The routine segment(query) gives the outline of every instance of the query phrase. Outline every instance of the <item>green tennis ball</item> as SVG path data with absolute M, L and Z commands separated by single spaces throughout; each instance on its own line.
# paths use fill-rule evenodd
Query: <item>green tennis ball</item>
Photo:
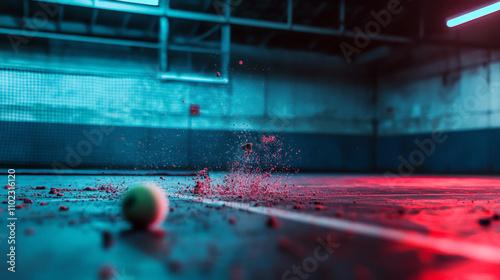
M 127 191 L 122 200 L 122 211 L 125 217 L 135 228 L 142 229 L 146 229 L 154 227 L 160 224 L 166 219 L 169 202 L 165 193 L 150 183 L 140 183 Z

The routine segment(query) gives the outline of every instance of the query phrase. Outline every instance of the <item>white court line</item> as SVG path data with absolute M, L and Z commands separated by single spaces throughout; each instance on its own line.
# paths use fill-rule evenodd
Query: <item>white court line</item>
M 429 196 L 441 196 L 446 195 L 451 197 L 460 196 L 465 196 L 469 197 L 475 195 L 475 196 L 498 195 L 498 193 L 487 193 L 471 194 L 467 193 L 461 194 L 441 193 L 431 194 L 408 194 L 404 193 L 398 194 L 345 194 L 341 193 L 337 195 L 341 195 L 343 197 L 383 197 L 402 196 L 406 197 L 411 196 L 420 196 L 424 197 Z M 323 197 L 328 198 L 336 197 L 336 195 L 331 195 L 327 196 L 323 196 Z M 302 194 L 297 194 L 299 195 L 293 197 L 300 197 L 301 195 Z M 453 199 L 455 198 L 451 198 L 449 199 Z
M 429 236 L 421 233 L 387 228 L 375 225 L 338 219 L 329 217 L 322 217 L 279 209 L 264 207 L 255 207 L 245 203 L 221 201 L 187 195 L 171 193 L 166 193 L 170 196 L 176 197 L 185 200 L 194 201 L 221 206 L 225 206 L 246 211 L 265 215 L 278 217 L 284 219 L 323 227 L 341 231 L 347 231 L 367 236 L 374 237 L 435 250 L 444 253 L 452 255 L 457 255 L 476 260 L 500 264 L 500 248 L 491 247 L 489 246 L 445 238 Z

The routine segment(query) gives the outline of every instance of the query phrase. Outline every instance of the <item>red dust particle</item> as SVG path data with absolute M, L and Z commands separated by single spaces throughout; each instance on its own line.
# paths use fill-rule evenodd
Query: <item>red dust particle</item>
M 276 217 L 271 216 L 267 221 L 267 226 L 271 228 L 276 229 L 280 228 L 280 224 Z
M 222 76 L 221 75 L 218 71 L 216 74 L 216 75 L 218 78 Z
M 491 220 L 488 218 L 482 218 L 484 219 L 479 219 L 478 222 L 481 226 L 489 226 L 491 224 Z
M 175 210 L 175 208 L 174 207 L 170 207 L 170 212 L 174 212 Z
M 30 235 L 35 233 L 35 230 L 32 228 L 27 228 L 26 230 L 26 234 Z
M 34 189 L 40 190 L 38 189 L 46 189 L 46 187 L 44 186 L 38 186 Z
M 253 144 L 252 143 L 248 143 L 246 144 L 242 146 L 241 145 L 241 149 L 246 150 L 244 151 L 248 154 L 246 155 L 250 155 L 252 152 L 252 148 Z
M 23 204 L 17 205 L 16 207 L 17 209 L 21 209 L 25 206 L 24 202 Z
M 316 205 L 318 206 L 315 206 L 315 210 L 323 210 L 324 208 L 324 207 L 320 205 Z
M 34 202 L 30 199 L 26 198 L 24 198 L 24 203 L 28 203 L 31 204 Z
M 99 278 L 104 280 L 108 280 L 114 278 L 116 273 L 115 269 L 112 266 L 108 265 L 103 265 L 99 270 Z
M 161 175 L 160 179 L 164 180 L 166 179 L 162 176 Z
M 60 211 L 68 211 L 69 209 L 70 208 L 63 205 L 62 204 L 59 208 Z
M 276 141 L 276 137 L 275 136 L 271 136 L 267 137 L 263 135 L 262 138 L 262 142 L 265 143 L 274 143 Z
M 229 220 L 228 220 L 230 224 L 235 224 L 236 223 L 236 219 L 234 218 L 229 218 Z
M 242 65 L 243 63 L 243 61 L 239 61 L 239 64 Z
M 43 202 L 39 205 L 44 206 L 49 204 L 47 202 Z
M 307 208 L 305 206 L 301 205 L 294 205 L 293 208 L 299 210 L 304 210 Z

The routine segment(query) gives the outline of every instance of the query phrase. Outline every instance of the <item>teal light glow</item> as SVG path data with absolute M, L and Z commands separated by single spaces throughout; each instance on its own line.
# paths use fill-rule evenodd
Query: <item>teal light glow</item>
M 468 13 L 451 19 L 447 21 L 447 26 L 450 27 L 454 27 L 462 24 L 479 18 L 493 13 L 499 11 L 500 11 L 500 2 L 498 2 L 485 7 L 484 7 Z

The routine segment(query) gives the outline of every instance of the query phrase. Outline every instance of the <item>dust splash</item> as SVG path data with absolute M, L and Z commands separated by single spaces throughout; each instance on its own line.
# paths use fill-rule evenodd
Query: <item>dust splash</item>
M 292 175 L 299 171 L 290 168 L 288 163 L 292 158 L 292 151 L 285 151 L 283 141 L 275 136 L 263 136 L 257 143 L 243 143 L 240 147 L 238 154 L 232 162 L 230 172 L 221 178 L 212 178 L 209 174 L 207 169 L 202 170 L 197 176 L 195 186 L 187 191 L 194 194 L 212 198 L 218 198 L 226 200 L 232 200 L 253 201 L 257 204 L 260 203 L 274 203 L 287 198 L 295 184 L 290 184 Z

